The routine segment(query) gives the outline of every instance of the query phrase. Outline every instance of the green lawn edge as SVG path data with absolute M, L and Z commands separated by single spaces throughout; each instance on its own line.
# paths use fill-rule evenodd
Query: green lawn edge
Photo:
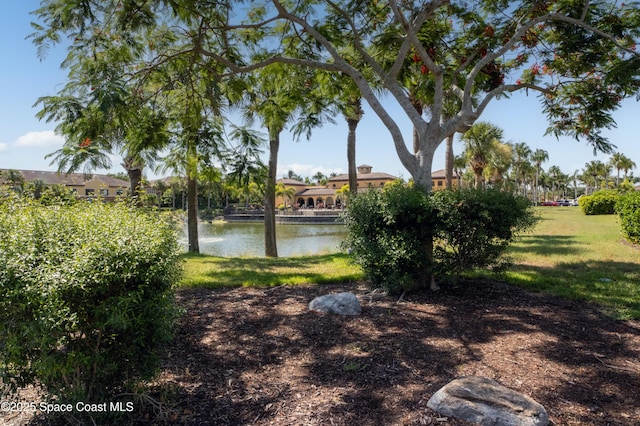
M 533 231 L 520 237 L 508 250 L 508 254 L 513 260 L 513 267 L 499 275 L 486 271 L 478 271 L 468 276 L 496 279 L 534 291 L 540 291 L 566 298 L 600 304 L 609 315 L 619 319 L 640 319 L 640 247 L 631 244 L 623 239 L 616 215 L 596 216 L 586 216 L 575 207 L 547 207 L 536 209 L 541 219 Z M 307 256 L 275 258 L 242 257 L 228 258 L 191 254 L 184 254 L 184 275 L 179 287 L 221 288 L 226 287 L 269 287 L 283 285 L 316 284 L 338 284 L 359 282 L 365 280 L 364 272 L 344 252 Z
M 364 275 L 360 267 L 352 263 L 348 255 L 341 253 L 329 254 L 291 257 L 265 258 L 251 257 L 218 257 L 199 254 L 184 254 L 184 276 L 180 283 L 180 287 L 220 288 L 225 287 L 269 287 L 283 285 L 318 284 L 350 283 L 364 280 Z

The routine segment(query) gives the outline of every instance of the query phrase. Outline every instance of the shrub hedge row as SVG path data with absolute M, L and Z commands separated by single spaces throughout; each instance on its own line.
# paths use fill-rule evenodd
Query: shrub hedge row
M 587 215 L 598 215 L 615 214 L 615 205 L 620 196 L 620 192 L 612 189 L 598 190 L 592 194 L 587 196 L 583 196 L 578 199 L 578 204 L 582 212 Z
M 619 216 L 622 232 L 629 241 L 636 244 L 640 244 L 640 192 L 636 191 L 634 192 L 630 192 L 620 197 L 616 205 L 616 211 Z
M 170 338 L 176 310 L 173 300 L 173 287 L 180 275 L 179 247 L 174 229 L 157 215 L 124 205 L 80 202 L 70 206 L 53 205 L 45 206 L 24 200 L 10 199 L 0 203 L 0 361 L 1 380 L 12 390 L 30 384 L 42 386 L 56 403 L 71 402 L 99 403 L 114 400 L 116 395 L 129 389 L 139 380 L 148 378 L 158 371 L 162 345 Z
M 441 278 L 445 276 L 454 276 L 477 267 L 499 267 L 504 259 L 501 255 L 517 233 L 527 229 L 535 223 L 535 218 L 528 199 L 497 190 L 480 190 L 468 189 L 453 191 L 438 191 L 431 195 L 421 189 L 396 183 L 379 190 L 369 191 L 350 200 L 345 219 L 349 234 L 343 245 L 354 256 L 355 262 L 361 266 L 373 285 L 383 287 L 391 293 L 400 293 L 425 284 L 425 277 L 434 274 Z

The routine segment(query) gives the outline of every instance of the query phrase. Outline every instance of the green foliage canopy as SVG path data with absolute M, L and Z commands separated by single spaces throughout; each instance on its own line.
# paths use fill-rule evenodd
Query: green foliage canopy
M 583 138 L 597 150 L 608 152 L 613 148 L 600 131 L 615 125 L 611 114 L 624 98 L 638 94 L 640 58 L 635 48 L 640 34 L 640 9 L 637 2 L 614 3 L 603 1 L 578 2 L 573 0 L 535 1 L 424 2 L 345 0 L 336 1 L 310 0 L 299 2 L 273 0 L 204 2 L 177 0 L 143 3 L 132 0 L 110 1 L 51 0 L 35 12 L 42 23 L 35 25 L 34 41 L 43 49 L 67 36 L 73 55 L 91 56 L 93 46 L 102 40 L 132 34 L 135 41 L 139 35 L 170 33 L 164 44 L 159 36 L 147 45 L 132 43 L 142 50 L 135 57 L 146 72 L 182 56 L 204 63 L 215 63 L 216 76 L 245 73 L 279 62 L 344 74 L 354 82 L 361 94 L 389 130 L 399 158 L 417 184 L 430 189 L 432 155 L 444 139 L 457 132 L 464 132 L 480 117 L 490 101 L 517 91 L 538 92 L 552 134 Z M 413 124 L 418 138 L 415 146 L 406 143 L 397 120 L 386 105 L 393 100 Z M 425 103 L 424 109 L 415 109 L 415 95 Z M 132 73 L 132 78 L 146 79 L 147 72 Z

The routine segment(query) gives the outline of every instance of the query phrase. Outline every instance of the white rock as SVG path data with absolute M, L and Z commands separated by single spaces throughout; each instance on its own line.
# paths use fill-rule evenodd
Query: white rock
M 330 294 L 318 297 L 312 300 L 309 305 L 310 310 L 318 311 L 342 315 L 361 315 L 361 307 L 358 299 L 352 292 L 343 292 L 341 293 Z
M 491 379 L 473 376 L 469 376 L 454 380 L 436 392 L 428 402 L 427 406 L 442 415 L 461 419 L 484 426 L 547 426 L 549 421 L 548 415 L 544 407 L 529 397 L 508 388 Z

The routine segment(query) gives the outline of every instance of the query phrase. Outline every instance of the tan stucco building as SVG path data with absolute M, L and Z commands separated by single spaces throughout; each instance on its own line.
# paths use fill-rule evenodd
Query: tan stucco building
M 116 197 L 127 193 L 129 186 L 129 182 L 111 176 L 100 174 L 96 174 L 86 175 L 82 173 L 71 173 L 67 174 L 47 171 L 14 170 L 22 175 L 24 182 L 32 182 L 38 180 L 42 181 L 46 186 L 55 185 L 61 185 L 65 187 L 78 198 L 83 199 L 91 199 L 99 197 L 106 201 L 113 201 Z M 3 179 L 4 172 L 9 169 L 0 169 L 0 183 L 7 183 Z
M 342 188 L 349 183 L 348 174 L 342 174 L 331 178 L 327 182 L 326 186 L 311 186 L 303 182 L 291 179 L 281 179 L 276 182 L 285 186 L 294 188 L 293 205 L 298 208 L 327 208 L 332 209 L 344 207 L 344 198 L 342 194 Z M 363 164 L 357 168 L 358 192 L 364 192 L 372 188 L 382 188 L 385 184 L 395 181 L 398 177 L 382 172 L 373 172 L 371 165 Z M 445 169 L 432 172 L 432 191 L 442 190 L 446 188 Z M 453 188 L 457 188 L 459 181 L 456 173 L 454 171 L 452 184 Z M 276 198 L 276 205 L 284 205 L 285 201 L 281 195 Z M 287 200 L 287 205 L 291 204 L 291 200 Z
M 344 197 L 342 193 L 342 188 L 348 184 L 348 174 L 342 174 L 337 176 L 330 178 L 325 186 L 310 186 L 302 182 L 290 179 L 281 179 L 276 182 L 281 183 L 287 187 L 293 187 L 295 190 L 294 201 L 293 205 L 298 208 L 319 208 L 338 209 L 344 207 Z M 387 183 L 399 179 L 386 173 L 376 172 L 372 172 L 372 166 L 364 164 L 357 168 L 358 191 L 362 192 L 372 188 L 381 188 Z M 283 197 L 277 197 L 276 201 L 276 205 L 281 205 L 285 203 Z

